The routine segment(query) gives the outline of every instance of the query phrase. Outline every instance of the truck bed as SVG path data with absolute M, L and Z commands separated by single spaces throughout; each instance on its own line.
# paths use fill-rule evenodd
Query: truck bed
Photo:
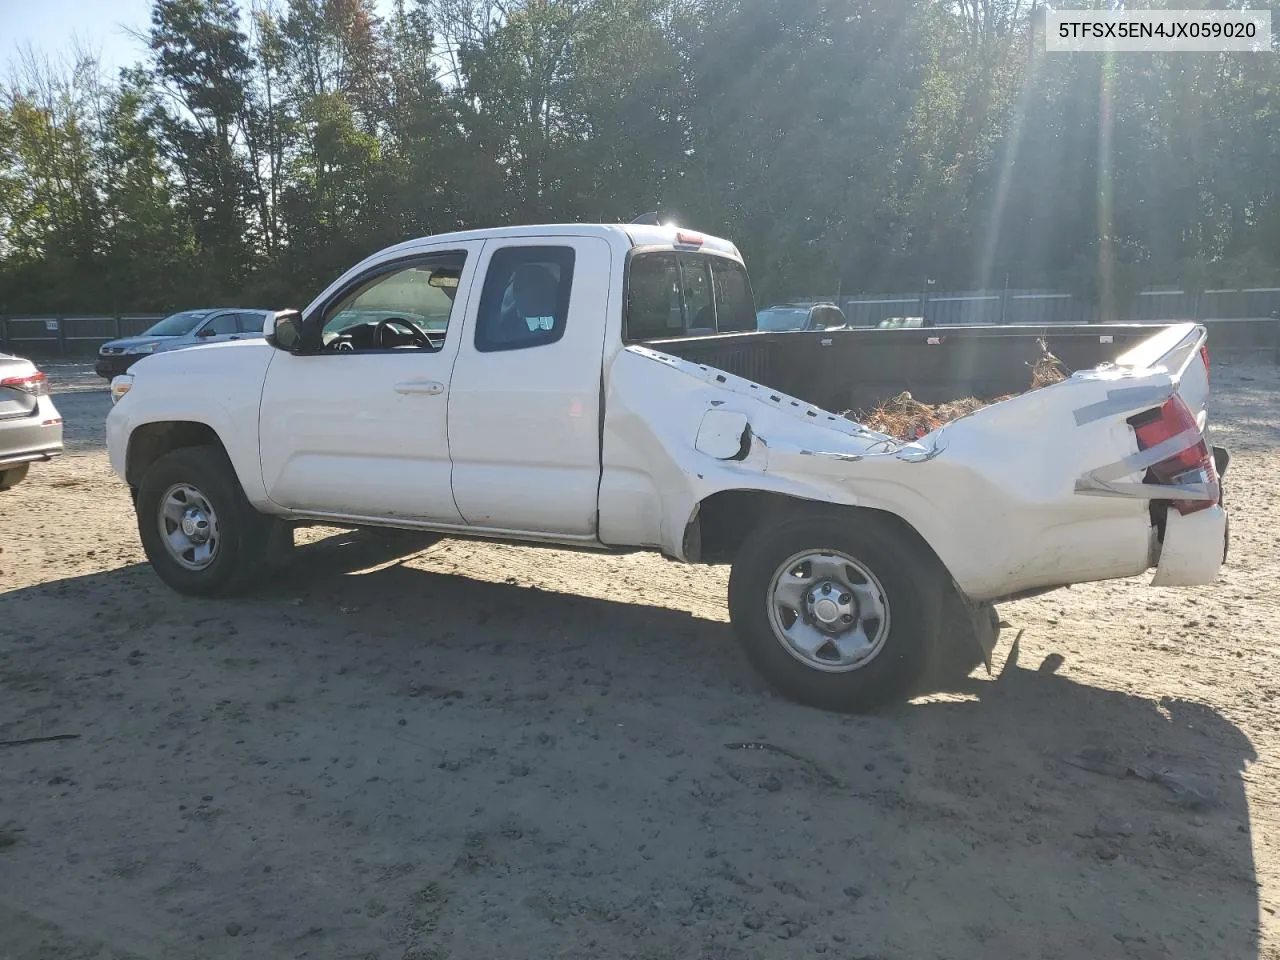
M 1149 324 L 1010 326 L 974 326 L 904 329 L 858 329 L 806 332 L 721 334 L 645 341 L 644 345 L 681 358 L 725 370 L 831 411 L 866 410 L 906 390 L 924 403 L 942 403 L 970 396 L 985 400 L 1025 391 L 1030 388 L 1032 368 L 1041 355 L 1038 343 L 1042 338 L 1070 373 L 1112 361 L 1132 347 L 1174 324 Z

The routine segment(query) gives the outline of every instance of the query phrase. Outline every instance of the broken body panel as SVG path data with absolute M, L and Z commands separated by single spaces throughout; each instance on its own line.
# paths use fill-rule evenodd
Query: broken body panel
M 1227 520 L 1220 504 L 1186 516 L 1168 509 L 1161 525 L 1153 523 L 1150 501 L 1210 495 L 1205 487 L 1144 484 L 1144 472 L 1170 450 L 1139 451 L 1128 418 L 1178 395 L 1195 411 L 1201 432 L 1206 424 L 1207 377 L 1199 361 L 1204 329 L 1187 323 L 1157 335 L 1109 367 L 1077 373 L 1069 379 L 984 408 L 911 443 L 895 440 L 799 400 L 721 371 L 633 345 L 618 352 L 609 368 L 600 494 L 601 538 L 605 543 L 646 545 L 687 561 L 686 531 L 706 497 L 729 490 L 765 491 L 809 501 L 882 510 L 901 518 L 923 537 L 969 599 L 987 600 L 1080 582 L 1136 576 L 1156 565 L 1156 585 L 1211 583 L 1222 563 Z M 1200 440 L 1196 437 L 1174 437 L 1173 447 Z

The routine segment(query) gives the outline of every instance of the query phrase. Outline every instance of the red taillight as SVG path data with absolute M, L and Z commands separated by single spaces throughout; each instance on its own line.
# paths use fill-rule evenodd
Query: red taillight
M 701 246 L 705 239 L 699 234 L 683 231 L 677 232 L 677 245 Z
M 1205 368 L 1206 385 L 1208 385 L 1210 376 L 1210 359 L 1207 344 L 1205 344 L 1200 347 L 1200 356 L 1204 364 Z
M 1183 516 L 1216 505 L 1219 480 L 1212 455 L 1202 436 L 1198 435 L 1198 427 L 1194 414 L 1182 398 L 1175 393 L 1161 408 L 1150 410 L 1129 419 L 1137 437 L 1139 450 L 1147 450 L 1187 432 L 1196 432 L 1197 438 L 1172 456 L 1148 468 L 1146 482 L 1163 485 L 1202 484 L 1207 486 L 1214 498 L 1203 500 L 1173 499 L 1175 507 Z
M 16 389 L 37 396 L 44 396 L 48 394 L 47 376 L 42 372 L 37 372 L 29 376 L 7 378 L 0 381 L 0 387 Z

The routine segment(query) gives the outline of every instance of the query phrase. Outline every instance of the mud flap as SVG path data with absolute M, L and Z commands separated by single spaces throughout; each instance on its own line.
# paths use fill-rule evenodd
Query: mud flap
M 1212 451 L 1216 469 L 1220 478 L 1224 476 L 1228 469 L 1231 458 L 1229 452 L 1224 447 L 1218 446 L 1213 446 Z
M 966 675 L 980 662 L 986 667 L 987 675 L 991 676 L 993 652 L 999 638 L 1001 627 L 994 605 L 984 602 L 970 601 L 953 585 L 947 590 L 948 596 L 944 609 L 944 624 L 955 628 L 954 634 L 949 630 L 944 634 L 950 642 L 951 649 L 942 651 L 942 669 L 944 673 L 962 672 Z
M 992 663 L 992 655 L 1000 633 L 1000 622 L 994 606 L 989 604 L 972 604 L 970 613 L 974 635 L 978 644 L 987 673 L 991 675 Z
M 294 526 L 278 518 L 271 518 L 264 545 L 263 558 L 265 569 L 270 572 L 279 572 L 285 570 L 293 559 L 295 547 Z
M 1229 453 L 1223 446 L 1213 446 L 1212 451 L 1217 473 L 1219 477 L 1219 506 L 1223 507 L 1225 513 L 1225 504 L 1224 500 L 1225 488 L 1224 478 L 1230 463 L 1231 458 Z M 1224 533 L 1223 552 L 1223 563 L 1225 564 L 1228 558 L 1230 542 L 1230 517 L 1227 513 Z

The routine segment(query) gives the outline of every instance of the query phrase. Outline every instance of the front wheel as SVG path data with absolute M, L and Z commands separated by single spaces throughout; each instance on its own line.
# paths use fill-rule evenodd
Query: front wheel
M 135 498 L 139 536 L 148 559 L 160 579 L 179 593 L 194 596 L 214 596 L 235 593 L 247 587 L 268 562 L 276 521 L 256 511 L 246 499 L 230 462 L 219 448 L 208 446 L 178 448 L 159 458 L 144 474 Z
M 907 696 L 926 674 L 940 634 L 944 583 L 938 563 L 911 539 L 870 513 L 855 520 L 842 517 L 797 518 L 757 529 L 744 543 L 734 563 L 729 582 L 729 613 L 739 640 L 752 664 L 783 694 L 806 705 L 838 711 L 864 711 Z

